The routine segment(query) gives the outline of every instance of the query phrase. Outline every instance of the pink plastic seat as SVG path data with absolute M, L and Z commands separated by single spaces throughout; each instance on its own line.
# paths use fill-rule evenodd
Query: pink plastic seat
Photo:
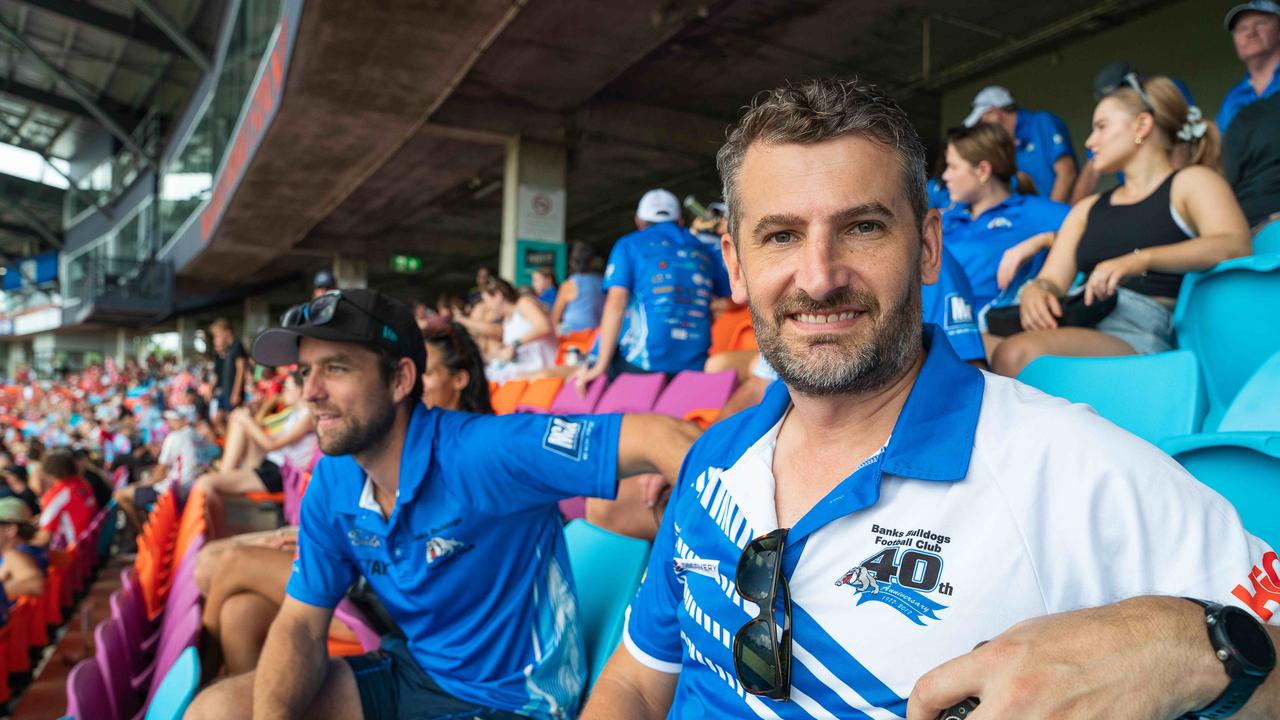
M 622 374 L 615 378 L 601 398 L 594 411 L 596 413 L 640 413 L 652 411 L 655 402 L 665 382 L 665 376 L 661 373 L 650 373 L 646 374 Z
M 105 682 L 95 658 L 87 658 L 77 663 L 68 676 L 66 685 L 67 701 L 67 715 L 77 720 L 110 720 L 111 705 Z
M 653 412 L 683 419 L 691 410 L 721 409 L 731 396 L 736 384 L 736 373 L 731 370 L 715 373 L 687 370 L 677 374 L 659 397 L 652 408 Z
M 347 598 L 343 598 L 335 609 L 335 617 L 344 624 L 352 629 L 365 652 L 373 652 L 379 649 L 381 645 L 381 638 L 362 611 Z
M 579 414 L 588 414 L 593 413 L 605 390 L 608 383 L 605 377 L 599 377 L 588 386 L 584 397 L 577 393 L 576 385 L 572 380 L 566 381 L 559 391 L 548 412 L 556 415 Z

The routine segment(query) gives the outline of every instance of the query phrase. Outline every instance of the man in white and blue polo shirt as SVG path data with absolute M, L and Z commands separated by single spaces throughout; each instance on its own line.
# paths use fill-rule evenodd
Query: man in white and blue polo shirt
M 410 307 L 372 290 L 345 290 L 324 295 L 287 313 L 280 328 L 267 331 L 255 341 L 254 356 L 274 367 L 298 362 L 305 377 L 304 398 L 316 420 L 319 445 L 326 455 L 317 465 L 302 506 L 297 555 L 284 602 L 266 642 L 256 673 L 215 685 L 196 702 L 188 717 L 248 717 L 251 697 L 253 717 L 363 718 L 573 718 L 586 681 L 585 658 L 557 500 L 571 496 L 614 497 L 619 472 L 662 472 L 673 478 L 692 438 L 681 421 L 653 416 L 487 416 L 425 408 L 420 401 L 426 351 Z M 386 637 L 379 653 L 328 662 L 324 646 L 332 611 L 358 574 L 362 574 L 405 637 Z
M 1257 620 L 1273 618 L 1276 553 L 1242 529 L 1233 508 L 1153 447 L 1107 423 L 1089 410 L 961 363 L 938 327 L 920 324 L 919 287 L 939 272 L 941 237 L 937 213 L 926 209 L 923 147 L 902 110 L 872 85 L 823 79 L 758 95 L 718 155 L 733 230 L 724 247 L 737 301 L 750 303 L 761 351 L 781 375 L 759 405 L 710 428 L 689 452 L 654 545 L 647 576 L 629 611 L 623 642 L 597 683 L 585 719 L 708 717 L 934 719 L 943 709 L 978 698 L 977 718 L 1172 718 L 1197 709 L 1224 718 L 1257 691 L 1239 717 L 1275 717 L 1280 710 L 1280 682 L 1270 673 L 1276 631 Z M 1228 624 L 1236 640 L 1221 644 L 1213 631 Z M 1180 595 L 1213 601 L 1208 610 Z
M 964 120 L 965 127 L 972 127 L 980 122 L 1001 124 L 1015 139 L 1017 168 L 1031 177 L 1041 195 L 1059 202 L 1069 202 L 1077 171 L 1076 159 L 1067 127 L 1060 117 L 1048 111 L 1036 111 L 1018 107 L 1012 95 L 1006 88 L 992 85 L 983 89 L 975 96 L 970 114 Z

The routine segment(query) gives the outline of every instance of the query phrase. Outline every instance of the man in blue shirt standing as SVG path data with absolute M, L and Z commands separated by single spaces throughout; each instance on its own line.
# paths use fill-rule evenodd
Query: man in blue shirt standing
M 635 214 L 636 231 L 620 238 L 611 252 L 603 281 L 606 297 L 594 361 L 575 377 L 580 389 L 604 374 L 661 372 L 671 374 L 684 370 L 702 370 L 711 341 L 712 299 L 729 296 L 728 281 L 702 243 L 683 227 L 679 200 L 666 189 L 654 189 L 643 195 Z
M 1017 168 L 1031 177 L 1042 195 L 1059 202 L 1068 202 L 1077 172 L 1076 158 L 1066 125 L 1059 117 L 1049 111 L 1035 111 L 1019 108 L 1012 95 L 1006 88 L 992 85 L 982 89 L 974 99 L 971 112 L 964 121 L 965 127 L 972 127 L 980 122 L 999 123 L 1014 137 L 1017 148 Z
M 1280 91 L 1280 73 L 1276 72 L 1280 64 L 1280 4 L 1272 0 L 1255 0 L 1233 7 L 1224 18 L 1224 28 L 1231 33 L 1237 55 L 1246 68 L 1246 77 L 1229 90 L 1224 98 L 1216 118 L 1220 133 L 1224 133 L 1236 115 L 1243 107 Z
M 254 357 L 271 366 L 298 363 L 305 378 L 304 397 L 315 419 L 319 445 L 326 456 L 318 463 L 302 506 L 297 555 L 284 602 L 267 639 L 257 671 L 212 686 L 190 709 L 187 718 L 289 717 L 386 719 L 463 717 L 560 719 L 573 717 L 585 683 L 584 649 L 557 500 L 571 496 L 613 497 L 618 473 L 661 472 L 673 477 L 693 435 L 682 421 L 658 416 L 486 416 L 427 408 L 420 403 L 425 346 L 408 306 L 370 289 L 333 292 L 288 311 L 280 327 L 263 333 L 254 344 Z M 333 610 L 359 572 L 405 635 L 384 638 L 380 652 L 344 660 L 327 660 L 325 644 Z

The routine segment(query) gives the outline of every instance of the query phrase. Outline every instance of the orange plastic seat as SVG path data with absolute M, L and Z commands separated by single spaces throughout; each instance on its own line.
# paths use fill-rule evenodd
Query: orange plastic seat
M 517 404 L 516 410 L 520 412 L 533 412 L 544 413 L 548 411 L 564 383 L 564 378 L 543 378 L 530 383 Z
M 249 492 L 244 494 L 245 499 L 251 502 L 259 504 L 283 504 L 284 500 L 284 492 L 279 492 L 254 491 L 256 492 Z
M 744 325 L 739 327 L 736 332 L 730 349 L 735 351 L 750 350 L 758 350 L 758 346 L 755 337 L 753 324 L 749 322 Z
M 594 344 L 598 333 L 598 328 L 589 329 L 573 332 L 560 337 L 556 361 L 556 365 L 563 365 L 567 351 L 572 347 L 576 347 L 580 352 L 582 357 L 586 356 Z
M 365 651 L 358 641 L 347 640 L 330 637 L 328 640 L 328 653 L 330 657 L 351 657 L 364 655 Z
M 510 380 L 500 386 L 496 392 L 491 394 L 491 401 L 494 413 L 498 415 L 509 414 L 515 411 L 516 407 L 529 384 L 527 380 Z
M 713 323 L 711 329 L 711 339 L 709 354 L 713 355 L 722 352 L 740 348 L 734 348 L 744 327 L 751 327 L 750 310 L 746 307 L 724 311 Z
M 684 419 L 693 422 L 704 430 L 706 429 L 717 420 L 721 412 L 721 408 L 702 408 L 688 411 L 684 416 Z

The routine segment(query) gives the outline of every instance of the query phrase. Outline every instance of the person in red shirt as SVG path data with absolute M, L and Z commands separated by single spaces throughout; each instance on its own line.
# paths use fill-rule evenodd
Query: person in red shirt
M 74 457 L 70 451 L 59 449 L 47 452 L 41 464 L 41 477 L 45 489 L 41 497 L 42 512 L 38 523 L 39 529 L 32 544 L 45 545 L 60 548 L 72 546 L 81 532 L 89 525 L 97 509 L 92 487 L 79 475 Z

